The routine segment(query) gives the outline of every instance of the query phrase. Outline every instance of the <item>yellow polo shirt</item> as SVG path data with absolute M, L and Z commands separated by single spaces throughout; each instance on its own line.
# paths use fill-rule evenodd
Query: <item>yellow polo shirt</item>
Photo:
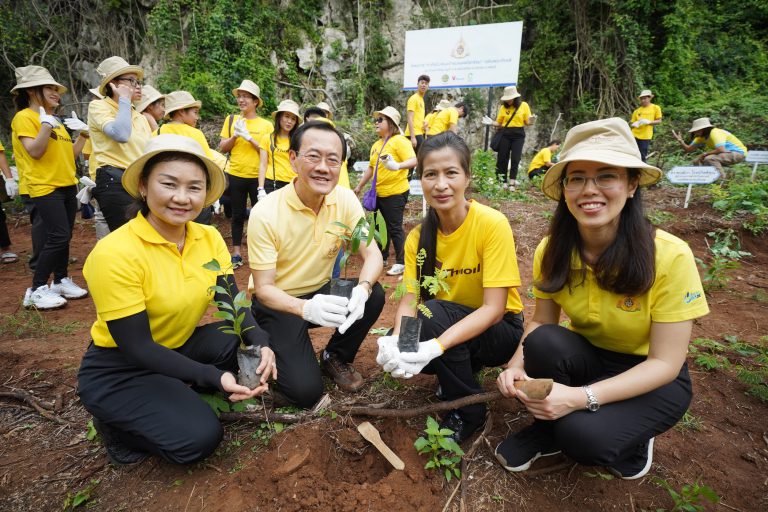
M 407 102 L 406 110 L 414 112 L 413 120 L 414 132 L 415 135 L 424 135 L 423 125 L 425 116 L 425 107 L 424 98 L 417 92 L 410 96 Z M 405 135 L 409 137 L 410 135 L 410 128 L 407 123 L 407 118 L 406 123 Z
M 238 136 L 230 152 L 229 166 L 227 170 L 228 173 L 241 178 L 258 178 L 260 162 L 260 152 L 249 142 Z M 267 134 L 271 134 L 274 130 L 272 123 L 265 119 L 260 117 L 252 119 L 245 119 L 246 126 L 248 131 L 255 141 L 260 143 L 263 136 Z M 220 134 L 221 138 L 229 138 L 233 136 L 234 130 L 234 123 L 241 119 L 241 115 L 234 115 L 231 123 L 228 115 L 225 120 Z
M 633 113 L 631 117 L 630 124 L 640 119 L 646 119 L 650 121 L 653 121 L 662 119 L 662 112 L 660 106 L 651 103 L 648 107 L 638 107 Z M 652 125 L 648 124 L 635 128 L 631 128 L 634 138 L 641 140 L 652 140 L 654 131 Z
M 108 165 L 123 169 L 142 155 L 145 146 L 152 135 L 152 131 L 146 118 L 140 113 L 136 111 L 135 107 L 131 106 L 131 133 L 128 141 L 120 143 L 109 137 L 102 131 L 105 125 L 115 120 L 118 112 L 118 104 L 110 98 L 90 101 L 88 111 L 88 125 L 93 148 L 92 158 L 95 158 L 95 164 L 97 168 Z
M 546 163 L 551 162 L 552 157 L 552 153 L 548 146 L 540 150 L 535 156 L 532 160 L 529 166 L 528 171 L 529 174 L 535 170 L 544 167 Z
M 457 124 L 459 116 L 458 111 L 455 107 L 449 107 L 438 112 L 433 120 L 435 134 L 441 133 L 449 130 L 451 125 Z M 430 131 L 432 131 L 432 125 L 430 125 Z
M 267 151 L 267 169 L 265 178 L 269 180 L 275 179 L 278 181 L 288 182 L 292 181 L 296 174 L 290 163 L 289 154 L 290 138 L 279 136 L 273 133 L 263 134 L 259 142 L 261 150 Z
M 655 260 L 656 278 L 650 290 L 643 295 L 634 297 L 616 294 L 600 289 L 591 268 L 587 265 L 587 274 L 584 283 L 577 283 L 551 294 L 544 292 L 533 286 L 534 297 L 554 300 L 570 318 L 570 329 L 584 336 L 595 346 L 615 352 L 638 355 L 648 355 L 652 322 L 669 323 L 691 320 L 706 315 L 709 310 L 692 252 L 684 241 L 657 228 L 655 239 Z M 533 275 L 535 282 L 541 278 L 541 262 L 547 242 L 545 237 L 535 251 Z M 573 269 L 580 269 L 582 263 L 574 256 Z
M 340 222 L 353 228 L 365 214 L 359 200 L 351 190 L 337 187 L 327 195 L 317 215 L 300 200 L 295 190 L 295 182 L 276 191 L 269 194 L 255 205 L 249 218 L 247 231 L 249 267 L 254 270 L 276 270 L 275 285 L 290 295 L 297 297 L 317 290 L 329 281 L 335 260 L 341 245 L 340 239 L 329 231 L 336 229 L 331 223 Z M 249 292 L 253 291 L 252 278 L 249 283 Z
M 36 138 L 41 128 L 39 112 L 26 108 L 17 113 L 13 118 L 11 125 L 12 133 L 12 143 L 20 179 L 23 184 L 23 191 L 20 184 L 20 193 L 25 193 L 34 198 L 50 194 L 57 188 L 72 186 L 77 184 L 75 173 L 76 168 L 73 147 L 73 142 L 65 127 L 61 125 L 52 130 L 45 153 L 38 159 L 32 158 L 21 142 L 22 137 Z
M 208 157 L 216 163 L 219 167 L 223 169 L 226 163 L 226 158 L 220 153 L 210 148 L 207 140 L 201 130 L 183 123 L 170 122 L 162 125 L 152 133 L 152 137 L 162 134 L 174 134 L 187 137 L 196 141 L 203 149 Z
M 215 258 L 222 264 L 229 262 L 230 255 L 221 234 L 213 227 L 190 222 L 186 224 L 186 241 L 181 255 L 175 243 L 165 240 L 140 213 L 136 217 L 98 242 L 87 258 L 83 270 L 97 313 L 97 318 L 90 331 L 95 345 L 103 347 L 116 347 L 108 329 L 107 322 L 147 311 L 152 335 L 155 342 L 171 349 L 181 347 L 189 338 L 205 313 L 213 296 L 207 289 L 216 283 L 218 273 L 202 268 L 204 264 Z
M 347 159 L 342 164 L 340 169 L 339 178 L 337 185 L 347 189 L 351 189 L 349 177 Z
M 524 127 L 526 122 L 530 118 L 531 112 L 528 103 L 523 101 L 515 113 L 515 106 L 507 107 L 502 104 L 497 115 L 496 122 L 500 124 L 503 129 L 514 112 L 514 118 L 510 121 L 508 126 L 509 128 L 516 127 Z
M 436 135 L 437 133 L 435 124 L 434 120 L 438 112 L 433 110 L 432 112 L 426 115 L 424 120 L 427 127 L 426 135 L 429 136 Z
M 379 197 L 386 197 L 401 194 L 409 190 L 408 175 L 409 169 L 401 169 L 396 171 L 388 170 L 383 161 L 379 161 L 380 156 L 388 154 L 392 156 L 397 162 L 403 162 L 416 156 L 414 149 L 409 139 L 401 135 L 397 134 L 389 138 L 388 142 L 384 146 L 384 139 L 377 140 L 372 146 L 370 152 L 369 166 L 376 171 L 377 160 L 378 161 L 377 180 L 376 190 Z
M 443 235 L 438 228 L 436 250 L 437 256 L 436 266 L 449 273 L 445 279 L 449 287 L 447 292 L 441 291 L 436 295 L 436 299 L 449 301 L 476 309 L 483 305 L 483 288 L 499 288 L 508 287 L 508 294 L 505 308 L 507 312 L 519 313 L 524 308 L 516 288 L 521 285 L 512 229 L 506 217 L 501 212 L 471 200 L 469 212 L 460 227 L 450 235 Z M 416 258 L 421 225 L 409 232 L 405 246 L 405 270 L 403 280 L 409 293 L 417 293 L 415 284 L 417 275 Z

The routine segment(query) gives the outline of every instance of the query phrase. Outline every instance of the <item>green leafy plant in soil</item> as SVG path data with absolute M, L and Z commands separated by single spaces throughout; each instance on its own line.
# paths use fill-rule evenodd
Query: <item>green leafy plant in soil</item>
M 429 459 L 425 465 L 425 469 L 431 469 L 441 471 L 448 482 L 454 477 L 461 478 L 460 462 L 464 452 L 456 442 L 448 436 L 454 433 L 451 429 L 441 429 L 437 421 L 429 415 L 426 421 L 426 428 L 423 430 L 427 437 L 421 436 L 414 442 L 414 446 L 419 454 L 428 455 Z
M 699 512 L 705 510 L 705 501 L 716 505 L 721 499 L 713 489 L 697 481 L 692 484 L 684 484 L 679 491 L 674 488 L 666 480 L 655 477 L 651 480 L 657 485 L 668 492 L 673 501 L 673 508 L 669 510 L 672 512 Z
M 86 504 L 91 498 L 93 493 L 101 481 L 98 479 L 91 479 L 89 484 L 86 487 L 75 492 L 68 491 L 63 504 L 63 510 L 72 510 Z
M 706 234 L 713 239 L 713 243 L 708 245 L 710 257 L 707 263 L 697 257 L 697 262 L 704 272 L 702 281 L 705 292 L 724 288 L 730 280 L 729 271 L 740 267 L 739 259 L 752 256 L 749 252 L 741 250 L 741 242 L 733 229 L 719 229 Z
M 233 288 L 225 278 L 225 286 L 214 285 L 209 288 L 209 292 L 225 294 L 231 300 L 211 300 L 212 304 L 216 306 L 218 311 L 213 314 L 214 317 L 222 319 L 230 323 L 219 327 L 222 332 L 237 336 L 240 341 L 240 346 L 245 347 L 243 336 L 244 333 L 254 327 L 250 326 L 245 328 L 241 327 L 246 314 L 247 309 L 251 307 L 251 300 L 245 290 L 240 291 L 235 295 L 233 295 Z M 216 272 L 221 276 L 225 277 L 232 266 L 223 267 L 215 258 L 203 265 L 205 269 Z
M 338 229 L 325 231 L 327 233 L 336 236 L 342 242 L 342 257 L 339 264 L 344 270 L 345 280 L 347 269 L 346 264 L 350 256 L 358 253 L 362 242 L 365 241 L 366 245 L 370 245 L 374 240 L 382 247 L 386 245 L 387 241 L 387 231 L 385 222 L 383 216 L 368 213 L 367 216 L 361 217 L 353 228 L 346 225 L 345 223 L 337 221 L 330 224 Z
M 710 339 L 702 338 L 695 338 L 689 347 L 689 353 L 694 359 L 694 363 L 708 371 L 719 370 L 723 371 L 734 370 L 739 381 L 747 386 L 747 393 L 757 398 L 763 402 L 768 402 L 768 336 L 763 336 L 757 344 L 748 343 L 733 335 L 726 335 L 722 342 Z
M 417 289 L 412 306 L 416 307 L 425 317 L 432 318 L 432 312 L 422 303 L 421 296 L 421 289 L 423 288 L 427 290 L 432 297 L 441 291 L 448 292 L 450 287 L 446 281 L 447 272 L 436 267 L 432 276 L 422 275 L 422 269 L 427 256 L 425 248 L 421 248 L 416 255 L 416 263 L 418 270 L 418 274 L 421 275 L 421 281 L 411 278 L 407 279 L 407 284 L 405 279 L 397 285 L 391 297 L 396 303 L 407 294 L 407 285 Z
M 12 336 L 18 339 L 27 338 L 39 338 L 51 335 L 70 334 L 85 326 L 83 322 L 75 321 L 59 324 L 52 322 L 37 310 L 33 309 L 20 309 L 12 314 L 2 315 L 2 319 L 0 322 L 0 335 L 5 336 Z

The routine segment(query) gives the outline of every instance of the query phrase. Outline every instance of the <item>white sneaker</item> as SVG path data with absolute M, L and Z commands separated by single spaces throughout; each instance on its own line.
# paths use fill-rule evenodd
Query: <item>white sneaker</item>
M 52 284 L 50 288 L 51 291 L 67 299 L 77 299 L 86 297 L 88 295 L 88 291 L 75 284 L 71 278 L 65 277 L 57 284 Z
M 403 264 L 394 264 L 386 273 L 386 274 L 391 276 L 400 275 L 404 273 L 404 268 L 405 268 Z
M 34 290 L 28 288 L 25 294 L 23 305 L 26 308 L 34 308 L 40 310 L 47 310 L 60 308 L 65 306 L 67 303 L 66 299 L 60 295 L 54 292 L 47 285 L 43 285 Z

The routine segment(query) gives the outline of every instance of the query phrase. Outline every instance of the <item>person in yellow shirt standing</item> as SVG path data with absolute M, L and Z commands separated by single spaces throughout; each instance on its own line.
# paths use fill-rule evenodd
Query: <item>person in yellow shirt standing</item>
M 630 124 L 635 139 L 641 154 L 642 161 L 646 162 L 647 156 L 652 138 L 654 133 L 654 126 L 659 125 L 662 121 L 662 113 L 661 109 L 658 105 L 651 103 L 653 96 L 652 92 L 647 89 L 641 92 L 638 98 L 642 104 L 633 113 L 630 120 Z
M 270 193 L 283 187 L 290 183 L 296 175 L 290 163 L 289 154 L 291 136 L 302 122 L 299 111 L 299 106 L 295 101 L 288 99 L 280 102 L 276 111 L 272 112 L 275 129 L 272 133 L 262 135 L 259 141 L 260 151 L 260 166 L 258 178 L 259 199 Z
M 549 143 L 547 147 L 543 148 L 535 155 L 530 164 L 528 170 L 528 175 L 529 179 L 539 176 L 544 175 L 550 167 L 554 166 L 553 156 L 557 151 L 560 145 L 560 140 L 554 140 Z
M 705 151 L 692 162 L 697 165 L 712 165 L 719 171 L 722 178 L 727 177 L 722 166 L 729 166 L 744 161 L 748 152 L 746 146 L 734 135 L 730 132 L 713 126 L 708 118 L 700 118 L 693 121 L 692 126 L 689 132 L 693 137 L 691 144 L 686 144 L 679 132 L 672 131 L 673 135 L 687 153 L 700 149 Z
M 420 75 L 417 80 L 417 91 L 408 98 L 406 108 L 407 114 L 405 136 L 409 138 L 416 153 L 418 153 L 419 148 L 424 139 L 424 120 L 426 115 L 425 108 L 425 95 L 429 88 L 430 78 L 428 75 Z

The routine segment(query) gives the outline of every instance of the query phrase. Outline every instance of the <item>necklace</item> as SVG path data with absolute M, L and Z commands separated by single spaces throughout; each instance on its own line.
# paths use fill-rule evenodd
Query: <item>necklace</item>
M 184 234 L 180 242 L 176 242 L 176 245 L 179 252 L 182 252 L 183 249 L 185 244 L 186 234 L 186 228 L 184 231 Z

